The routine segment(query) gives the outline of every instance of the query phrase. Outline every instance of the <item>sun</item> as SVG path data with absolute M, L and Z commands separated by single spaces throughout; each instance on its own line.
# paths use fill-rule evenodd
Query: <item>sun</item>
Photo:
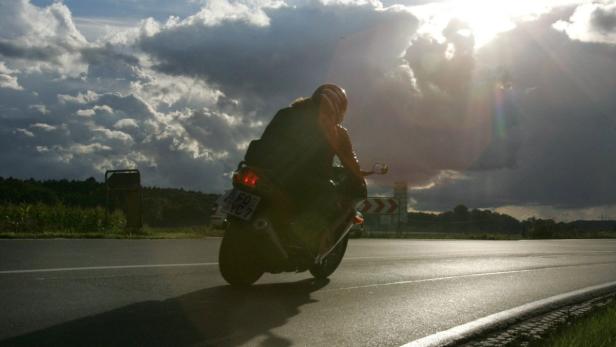
M 512 6 L 520 6 L 514 2 L 507 3 L 503 1 L 488 1 L 479 0 L 475 1 L 467 1 L 457 4 L 453 11 L 453 15 L 467 24 L 475 39 L 476 48 L 481 47 L 493 39 L 498 33 L 513 29 L 516 25 L 509 16 L 513 11 L 506 9 Z
M 454 0 L 411 7 L 413 11 L 422 21 L 422 26 L 419 33 L 429 33 L 438 38 L 442 30 L 450 20 L 455 19 L 462 21 L 469 27 L 469 33 L 474 36 L 476 49 L 482 47 L 496 37 L 499 33 L 513 29 L 519 21 L 533 19 L 546 12 L 557 3 L 564 3 L 568 1 L 514 0 Z

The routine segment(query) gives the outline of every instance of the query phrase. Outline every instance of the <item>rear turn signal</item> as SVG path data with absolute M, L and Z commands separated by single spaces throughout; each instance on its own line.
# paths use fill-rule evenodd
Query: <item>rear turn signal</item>
M 357 212 L 354 216 L 353 219 L 353 223 L 357 225 L 360 225 L 364 223 L 364 219 L 361 213 Z
M 249 168 L 243 168 L 238 172 L 234 175 L 233 179 L 236 184 L 240 184 L 251 188 L 255 188 L 260 178 L 256 173 L 256 172 Z

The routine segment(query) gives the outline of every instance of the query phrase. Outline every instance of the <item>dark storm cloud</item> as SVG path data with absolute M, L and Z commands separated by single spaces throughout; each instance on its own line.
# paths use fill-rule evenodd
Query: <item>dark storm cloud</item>
M 7 58 L 11 58 L 33 60 L 54 61 L 64 52 L 58 48 L 53 46 L 33 47 L 26 47 L 4 40 L 0 40 L 0 55 L 1 55 Z
M 474 40 L 463 24 L 453 20 L 443 31 L 445 40 L 441 42 L 429 36 L 421 36 L 404 45 L 400 59 L 388 69 L 372 70 L 368 64 L 358 66 L 356 70 L 338 69 L 336 75 L 351 91 L 351 111 L 346 122 L 354 138 L 358 153 L 365 162 L 386 161 L 392 166 L 391 173 L 382 180 L 387 183 L 396 180 L 403 180 L 414 186 L 428 185 L 444 171 L 498 168 L 515 165 L 515 142 L 504 143 L 501 138 L 494 136 L 492 126 L 494 100 L 502 95 L 497 88 L 501 80 L 500 76 L 492 70 L 477 72 L 474 54 Z M 510 119 L 508 126 L 513 127 L 515 117 L 510 108 L 502 108 L 502 117 Z M 507 159 L 488 154 L 489 150 L 499 153 L 507 152 Z M 344 65 L 346 60 L 340 59 L 338 65 Z
M 132 77 L 135 73 L 135 68 L 139 66 L 139 59 L 133 55 L 124 53 L 118 52 L 110 45 L 108 44 L 101 47 L 91 47 L 85 48 L 80 51 L 82 61 L 88 65 L 88 75 L 91 77 L 118 78 L 125 78 Z
M 474 53 L 474 39 L 472 35 L 462 35 L 460 31 L 469 29 L 465 24 L 453 19 L 443 31 L 446 42 L 440 43 L 429 37 L 421 37 L 415 40 L 407 50 L 404 57 L 412 70 L 421 90 L 425 93 L 429 93 L 433 91 L 444 92 L 457 97 L 461 93 L 466 94 L 470 92 L 469 88 L 475 62 Z M 465 100 L 468 95 L 463 95 L 460 99 Z
M 386 160 L 392 167 L 392 172 L 382 183 L 405 179 L 412 185 L 426 185 L 443 176 L 443 172 L 496 170 L 516 167 L 521 140 L 519 108 L 509 87 L 509 72 L 498 63 L 487 66 L 477 66 L 474 49 L 474 40 L 463 23 L 453 20 L 443 31 L 444 43 L 427 36 L 416 37 L 411 43 L 417 20 L 407 12 L 391 10 L 377 11 L 371 6 L 325 6 L 313 4 L 308 6 L 288 7 L 266 10 L 270 25 L 257 26 L 247 21 L 225 21 L 212 26 L 199 21 L 166 29 L 140 42 L 140 47 L 156 58 L 159 70 L 166 73 L 191 76 L 197 75 L 216 85 L 230 97 L 240 99 L 245 110 L 259 110 L 258 117 L 267 120 L 276 108 L 282 107 L 295 97 L 307 94 L 322 81 L 332 80 L 342 84 L 348 90 L 351 103 L 349 115 L 346 121 L 363 165 Z
M 113 47 L 109 44 L 102 47 L 91 47 L 82 49 L 80 53 L 82 58 L 85 63 L 91 64 L 95 64 L 99 65 L 111 62 L 118 64 L 118 63 L 135 66 L 139 64 L 139 60 L 135 56 L 127 54 L 114 51 Z
M 601 3 L 601 2 L 584 3 L 576 7 L 572 15 L 565 19 L 563 18 L 554 24 L 555 29 L 565 32 L 572 39 L 587 42 L 594 42 L 612 44 L 616 44 L 616 3 L 610 2 Z
M 591 15 L 590 21 L 593 28 L 603 33 L 610 33 L 616 31 L 616 6 L 609 8 L 597 8 Z
M 87 43 L 74 28 L 68 9 L 60 3 L 47 10 L 33 7 L 26 1 L 4 2 L 0 3 L 14 13 L 29 11 L 37 16 L 0 14 L 0 37 L 5 88 L 0 88 L 0 149 L 0 175 L 51 177 L 99 177 L 105 168 L 140 167 L 145 183 L 221 192 L 229 183 L 227 175 L 242 157 L 247 141 L 258 136 L 276 109 L 287 106 L 295 97 L 307 95 L 324 80 L 339 83 L 347 89 L 351 107 L 345 121 L 364 167 L 377 160 L 391 164 L 391 174 L 376 183 L 386 185 L 395 180 L 406 180 L 416 188 L 411 194 L 420 209 L 448 209 L 459 202 L 475 207 L 540 204 L 570 208 L 616 203 L 615 166 L 612 156 L 616 149 L 614 92 L 615 88 L 616 54 L 612 45 L 585 42 L 589 20 L 582 21 L 572 17 L 575 8 L 559 10 L 502 35 L 477 51 L 473 37 L 463 23 L 453 20 L 442 32 L 443 40 L 416 34 L 418 20 L 404 8 L 383 8 L 376 4 L 324 4 L 313 2 L 270 8 L 244 8 L 242 3 L 225 3 L 184 20 L 174 19 L 163 25 L 149 21 L 109 42 Z M 602 12 L 593 11 L 595 31 L 613 30 L 609 8 L 601 5 Z M 38 70 L 36 60 L 46 62 L 55 59 L 55 63 Z M 610 42 L 610 35 L 603 35 L 593 42 Z M 551 25 L 564 20 L 557 31 Z
M 207 192 L 222 192 L 223 188 L 228 188 L 230 178 L 222 174 L 231 172 L 235 167 L 223 160 L 215 161 L 209 161 L 197 160 L 190 154 L 185 152 L 173 150 L 173 138 L 166 138 L 155 142 L 143 149 L 143 153 L 148 156 L 155 162 L 160 163 L 156 166 L 141 166 L 139 167 L 143 177 L 148 179 L 144 184 L 154 184 L 160 187 L 181 187 L 187 189 L 195 189 Z
M 351 100 L 351 109 L 347 122 L 364 166 L 376 161 L 387 161 L 395 168 L 387 181 L 402 179 L 415 184 L 425 184 L 442 170 L 470 168 L 481 155 L 485 158 L 475 168 L 513 166 L 515 146 L 509 143 L 493 146 L 496 156 L 482 153 L 489 141 L 485 110 L 479 120 L 467 116 L 467 98 L 469 81 L 473 71 L 473 38 L 459 33 L 463 28 L 459 22 L 452 22 L 445 32 L 447 42 L 428 47 L 428 39 L 419 38 L 408 47 L 418 22 L 409 12 L 393 10 L 380 11 L 370 7 L 325 6 L 312 4 L 304 7 L 266 10 L 270 24 L 261 28 L 242 21 L 224 22 L 213 27 L 197 24 L 168 29 L 141 42 L 141 47 L 158 60 L 158 69 L 167 73 L 192 76 L 197 75 L 216 85 L 229 96 L 240 100 L 245 110 L 256 110 L 258 118 L 268 120 L 276 109 L 285 105 L 298 96 L 309 94 L 315 86 L 327 80 L 339 82 L 348 90 Z M 509 154 L 506 160 L 497 155 L 505 151 Z M 452 46 L 456 52 L 447 52 Z
M 616 71 L 616 50 L 608 45 L 596 45 L 570 40 L 566 35 L 551 28 L 554 16 L 546 16 L 540 20 L 522 25 L 517 29 L 502 35 L 478 53 L 478 64 L 499 65 L 508 72 L 513 88 L 506 91 L 512 107 L 516 108 L 515 140 L 520 142 L 515 166 L 510 169 L 465 172 L 466 178 L 440 185 L 432 189 L 413 192 L 420 208 L 431 209 L 451 208 L 455 203 L 465 203 L 474 207 L 490 207 L 506 205 L 549 205 L 562 208 L 582 208 L 616 203 L 616 162 L 612 159 L 616 149 L 616 101 L 613 97 L 616 81 L 608 71 Z M 502 132 L 507 137 L 511 128 Z
M 298 96 L 309 94 L 313 88 L 327 79 L 332 61 L 338 49 L 343 49 L 354 36 L 377 29 L 390 36 L 380 46 L 389 49 L 383 52 L 376 51 L 380 38 L 372 37 L 370 41 L 362 42 L 363 50 L 358 52 L 368 57 L 355 57 L 347 63 L 352 66 L 363 59 L 373 59 L 374 64 L 379 64 L 379 58 L 388 63 L 401 51 L 391 51 L 387 44 L 399 45 L 398 50 L 404 49 L 399 43 L 402 37 L 407 43 L 416 27 L 417 20 L 408 12 L 392 11 L 377 11 L 371 6 L 327 6 L 314 2 L 308 5 L 264 10 L 269 18 L 269 25 L 261 27 L 244 20 L 229 20 L 216 25 L 206 25 L 199 21 L 165 30 L 140 42 L 141 48 L 158 60 L 157 69 L 166 73 L 191 76 L 198 75 L 217 86 L 229 96 L 253 103 L 252 106 L 272 112 L 274 108 L 283 106 Z
M 231 143 L 237 145 L 258 135 L 257 130 L 261 129 L 252 129 L 251 125 L 246 123 L 248 120 L 236 120 L 245 124 L 231 124 L 223 117 L 210 111 L 198 110 L 193 113 L 183 121 L 186 130 L 189 135 L 196 139 L 200 139 L 200 143 L 205 147 L 218 151 L 230 151 L 239 162 L 244 151 L 237 150 L 228 144 Z

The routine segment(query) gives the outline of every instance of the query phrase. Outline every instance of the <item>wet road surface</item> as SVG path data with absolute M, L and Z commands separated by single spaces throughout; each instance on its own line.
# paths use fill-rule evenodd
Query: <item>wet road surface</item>
M 218 272 L 217 259 L 219 239 L 198 240 L 0 240 L 0 345 L 237 345 L 282 346 L 301 345 L 396 346 L 504 310 L 561 293 L 616 280 L 616 240 L 482 241 L 384 240 L 351 240 L 345 260 L 328 281 L 316 282 L 306 273 L 263 276 L 252 289 L 238 290 L 227 286 Z

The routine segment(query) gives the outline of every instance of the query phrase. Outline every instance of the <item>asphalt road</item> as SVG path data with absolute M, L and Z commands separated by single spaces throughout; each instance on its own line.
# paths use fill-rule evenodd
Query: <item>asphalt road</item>
M 550 296 L 616 280 L 616 240 L 490 241 L 351 240 L 344 262 L 328 282 L 314 282 L 308 273 L 275 275 L 266 275 L 250 290 L 235 290 L 226 285 L 218 272 L 217 261 L 218 239 L 200 240 L 0 240 L 0 345 L 232 345 L 290 346 L 301 345 L 396 346 L 485 316 Z

